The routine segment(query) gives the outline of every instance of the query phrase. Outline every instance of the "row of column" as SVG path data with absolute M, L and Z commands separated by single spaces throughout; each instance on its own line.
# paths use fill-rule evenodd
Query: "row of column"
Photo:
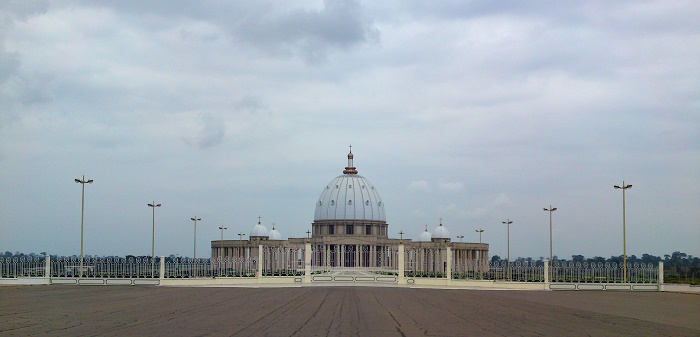
M 342 245 L 323 244 L 314 246 L 314 251 L 313 266 L 322 267 L 386 267 L 397 268 L 397 263 L 396 259 L 397 251 L 395 247 L 387 246 L 363 245 Z

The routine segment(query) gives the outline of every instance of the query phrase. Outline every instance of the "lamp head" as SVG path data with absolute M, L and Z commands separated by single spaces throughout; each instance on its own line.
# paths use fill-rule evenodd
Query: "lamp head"
M 92 184 L 93 182 L 93 180 L 91 179 L 89 180 L 85 183 Z
M 79 179 L 75 179 L 75 182 L 77 183 L 81 183 L 83 182 Z

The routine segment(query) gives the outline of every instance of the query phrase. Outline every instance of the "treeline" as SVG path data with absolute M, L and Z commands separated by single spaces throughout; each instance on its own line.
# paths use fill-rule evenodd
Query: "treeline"
M 627 261 L 628 265 L 641 264 L 649 264 L 658 265 L 659 262 L 664 262 L 664 282 L 669 283 L 686 283 L 696 285 L 700 285 L 700 258 L 678 251 L 671 254 L 666 254 L 662 257 L 648 254 L 643 254 L 641 258 L 634 255 L 627 256 Z M 591 257 L 587 258 L 582 255 L 572 255 L 570 259 L 560 258 L 555 255 L 553 258 L 554 262 L 575 263 L 614 263 L 618 265 L 623 265 L 623 256 L 612 256 L 608 258 L 600 257 Z M 539 259 L 517 257 L 511 262 L 532 263 L 536 265 L 543 265 L 545 258 L 540 256 Z M 506 262 L 499 255 L 494 255 L 490 260 L 495 263 L 500 262 Z
M 657 264 L 663 261 L 666 269 L 669 266 L 677 266 L 700 267 L 700 258 L 678 251 L 671 254 L 666 254 L 662 257 L 649 254 L 644 254 L 640 257 L 633 255 L 627 256 L 627 264 L 642 263 L 649 264 L 647 263 Z M 561 258 L 555 255 L 552 260 L 561 262 L 586 263 L 623 263 L 623 255 L 616 256 L 612 256 L 608 258 L 598 256 L 594 257 L 586 257 L 582 255 L 572 255 L 571 259 Z M 543 264 L 545 257 L 539 257 L 539 259 L 518 257 L 511 262 L 525 262 L 539 264 Z M 491 259 L 492 262 L 498 262 L 507 260 L 495 254 Z
M 25 253 L 5 251 L 3 254 L 0 254 L 0 258 L 20 258 L 37 259 L 43 261 L 47 253 L 46 252 L 42 252 L 38 254 L 34 253 L 24 254 Z M 144 255 L 137 256 L 133 255 L 119 256 L 102 256 L 84 255 L 84 259 L 101 258 L 124 258 L 128 260 L 131 259 L 145 259 L 150 258 L 150 256 Z M 180 257 L 180 256 L 171 254 L 171 255 L 165 257 L 165 262 L 172 262 L 178 259 L 188 259 L 188 257 Z M 70 255 L 66 256 L 50 255 L 50 259 L 54 260 L 58 258 L 65 259 L 70 258 L 79 259 L 79 255 Z M 199 258 L 196 260 L 202 260 L 208 258 Z M 159 256 L 155 257 L 159 259 Z

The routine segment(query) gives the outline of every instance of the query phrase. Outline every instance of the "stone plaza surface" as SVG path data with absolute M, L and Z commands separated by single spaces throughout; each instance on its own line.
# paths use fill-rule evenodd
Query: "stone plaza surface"
M 0 335 L 7 336 L 420 336 L 700 336 L 700 295 L 654 292 L 574 291 L 570 292 L 418 289 L 370 287 L 239 288 L 235 287 L 193 288 L 143 286 L 4 286 L 0 287 Z

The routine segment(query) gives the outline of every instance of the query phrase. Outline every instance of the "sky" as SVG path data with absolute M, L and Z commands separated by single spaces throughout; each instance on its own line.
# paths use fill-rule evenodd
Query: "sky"
M 195 244 L 194 217 L 198 217 L 196 236 L 197 257 L 209 256 L 209 243 L 222 237 L 237 240 L 260 220 L 269 230 L 273 223 L 284 237 L 305 237 L 313 222 L 314 206 L 324 187 L 345 168 L 350 144 L 358 172 L 375 185 L 384 202 L 390 236 L 417 239 L 427 224 L 430 231 L 442 221 L 456 241 L 479 242 L 478 229 L 484 229 L 482 240 L 490 245 L 490 255 L 506 256 L 509 240 L 511 257 L 549 257 L 549 206 L 558 207 L 552 216 L 554 256 L 618 256 L 623 254 L 623 192 L 612 187 L 626 183 L 626 250 L 628 255 L 685 253 L 700 256 L 700 1 L 365 1 L 343 0 L 307 1 L 155 1 L 0 0 L 0 251 L 79 255 L 82 189 L 75 178 L 95 180 L 85 187 L 84 252 L 88 255 L 150 255 L 154 221 L 156 255 L 192 256 Z M 163 204 L 154 211 L 147 203 Z

